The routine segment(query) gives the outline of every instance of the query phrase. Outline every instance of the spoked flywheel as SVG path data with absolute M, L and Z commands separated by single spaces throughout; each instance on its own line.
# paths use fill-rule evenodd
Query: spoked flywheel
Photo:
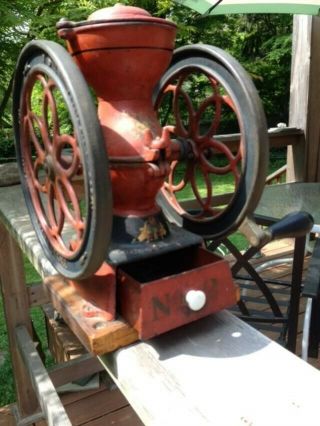
M 22 51 L 18 61 L 15 78 L 13 96 L 13 109 L 16 150 L 21 173 L 22 185 L 27 205 L 35 231 L 47 256 L 55 268 L 62 274 L 71 279 L 88 277 L 98 269 L 106 256 L 111 233 L 112 204 L 107 159 L 103 138 L 93 101 L 83 76 L 65 49 L 56 43 L 48 41 L 31 41 Z
M 182 48 L 176 50 L 171 64 L 155 91 L 154 103 L 162 126 L 168 126 L 172 138 L 180 148 L 179 155 L 171 161 L 171 170 L 159 197 L 159 202 L 168 219 L 172 222 L 204 237 L 211 238 L 221 238 L 236 230 L 247 215 L 253 212 L 260 198 L 265 182 L 268 152 L 268 143 L 266 123 L 261 103 L 253 83 L 238 62 L 222 50 L 211 46 L 195 45 Z

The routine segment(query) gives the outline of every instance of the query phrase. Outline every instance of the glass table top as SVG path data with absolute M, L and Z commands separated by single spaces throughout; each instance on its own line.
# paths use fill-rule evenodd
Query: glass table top
M 255 211 L 255 214 L 268 217 L 274 219 L 280 219 L 291 212 L 304 211 L 308 212 L 313 216 L 316 227 L 319 227 L 319 231 L 317 229 L 313 229 L 314 233 L 320 231 L 320 183 L 314 183 L 296 182 L 294 183 L 278 184 L 267 186 L 265 188 L 259 203 Z

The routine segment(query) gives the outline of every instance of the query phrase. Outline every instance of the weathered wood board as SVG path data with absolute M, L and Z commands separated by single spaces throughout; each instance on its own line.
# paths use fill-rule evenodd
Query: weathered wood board
M 146 425 L 208 425 L 231 426 L 242 425 L 263 426 L 278 425 L 285 426 L 320 425 L 320 417 L 317 407 L 317 389 L 320 378 L 320 372 L 263 335 L 228 312 L 224 311 L 146 342 L 140 343 L 100 358 L 133 407 Z

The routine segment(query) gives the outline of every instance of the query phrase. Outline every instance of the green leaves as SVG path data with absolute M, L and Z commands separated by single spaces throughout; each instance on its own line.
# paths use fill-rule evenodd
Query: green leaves
M 198 25 L 198 41 L 215 45 L 228 51 L 244 66 L 251 76 L 261 96 L 270 127 L 281 121 L 287 122 L 288 118 L 291 54 L 292 24 L 292 15 L 275 15 L 251 14 L 245 15 L 211 16 L 195 21 Z
M 176 46 L 201 42 L 215 45 L 228 51 L 239 60 L 251 75 L 261 95 L 269 120 L 269 125 L 273 125 L 279 121 L 287 121 L 290 77 L 291 45 L 292 17 L 288 15 L 237 15 L 203 16 L 170 0 L 123 0 L 124 4 L 133 5 L 147 9 L 152 15 L 168 19 L 177 23 L 178 29 Z M 42 2 L 35 0 L 2 0 L 0 15 L 1 23 L 0 34 L 0 158 L 4 155 L 1 146 L 13 140 L 11 128 L 11 120 L 10 83 L 17 58 L 22 47 L 32 38 L 49 39 L 64 44 L 56 35 L 56 22 L 62 17 L 77 21 L 86 19 L 92 12 L 100 8 L 111 6 L 118 0 L 80 0 L 76 2 L 72 0 L 49 0 Z

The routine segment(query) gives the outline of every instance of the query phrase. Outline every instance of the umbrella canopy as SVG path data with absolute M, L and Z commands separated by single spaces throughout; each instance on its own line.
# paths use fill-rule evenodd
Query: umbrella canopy
M 283 0 L 269 0 L 271 1 L 261 0 L 250 1 L 242 0 L 224 0 L 220 1 L 216 0 L 174 0 L 202 14 L 222 14 L 245 13 L 281 13 L 296 14 L 319 15 L 320 9 L 320 0 L 316 1 L 306 0 L 295 1 Z

